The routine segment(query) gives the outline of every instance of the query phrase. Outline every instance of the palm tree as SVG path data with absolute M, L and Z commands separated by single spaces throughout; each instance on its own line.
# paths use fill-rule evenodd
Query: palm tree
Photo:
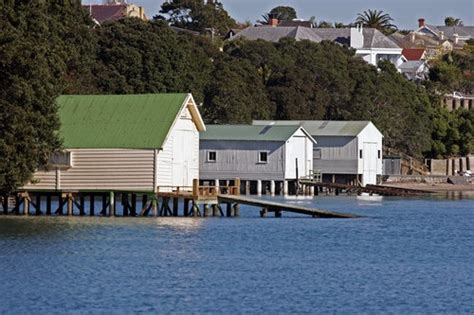
M 362 13 L 359 13 L 355 22 L 355 24 L 361 24 L 366 27 L 375 28 L 381 31 L 386 32 L 390 32 L 398 28 L 391 22 L 395 21 L 390 17 L 390 15 L 385 13 L 381 10 L 367 10 Z

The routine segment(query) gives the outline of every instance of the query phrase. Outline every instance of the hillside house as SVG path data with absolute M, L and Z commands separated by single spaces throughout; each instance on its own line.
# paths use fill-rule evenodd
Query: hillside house
M 123 0 L 105 0 L 103 4 L 86 4 L 82 5 L 82 8 L 87 11 L 90 15 L 93 21 L 98 25 L 100 25 L 106 22 L 111 22 L 119 20 L 125 18 L 135 17 L 143 20 L 147 20 L 144 9 L 142 6 L 135 5 Z
M 323 182 L 334 182 L 348 184 L 377 184 L 382 173 L 382 142 L 383 136 L 371 121 L 318 121 L 302 120 L 300 121 L 254 121 L 253 125 L 295 126 L 301 126 L 315 139 L 317 143 L 314 147 L 313 156 L 313 171 L 321 171 Z
M 227 182 L 237 178 L 241 178 L 242 189 L 247 193 L 255 193 L 286 194 L 294 189 L 294 184 L 298 177 L 309 175 L 312 169 L 313 151 L 314 140 L 305 129 L 299 126 L 275 126 L 229 125 L 208 125 L 206 132 L 201 134 L 200 143 L 200 177 L 201 181 L 208 184 L 225 186 Z
M 60 135 L 63 139 L 64 150 L 53 155 L 47 168 L 36 172 L 33 181 L 23 188 L 34 189 L 65 191 L 72 190 L 105 191 L 110 190 L 155 192 L 159 186 L 192 186 L 192 181 L 199 176 L 199 132 L 205 130 L 205 126 L 191 94 L 144 94 L 140 95 L 67 95 L 58 98 L 60 122 L 61 121 Z
M 273 42 L 277 42 L 282 38 L 292 38 L 296 40 L 307 40 L 315 42 L 320 42 L 324 40 L 328 40 L 355 49 L 357 55 L 361 57 L 367 62 L 377 67 L 379 60 L 390 60 L 397 68 L 405 60 L 402 54 L 402 49 L 392 40 L 376 29 L 358 27 L 348 28 L 316 28 L 300 26 L 281 26 L 277 24 L 273 26 L 254 26 L 246 28 L 233 36 L 228 40 L 236 40 L 240 38 L 244 38 L 250 40 L 256 40 L 260 39 Z

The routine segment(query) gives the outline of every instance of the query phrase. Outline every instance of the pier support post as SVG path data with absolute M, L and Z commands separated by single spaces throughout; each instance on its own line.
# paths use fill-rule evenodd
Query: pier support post
M 276 218 L 280 218 L 282 215 L 281 211 L 275 211 L 275 216 Z
M 67 214 L 68 216 L 72 216 L 73 214 L 73 198 L 71 193 L 68 193 L 66 199 L 67 197 Z
M 115 192 L 111 191 L 109 193 L 109 216 L 115 216 L 116 214 L 115 197 L 114 193 Z
M 23 200 L 23 212 L 25 216 L 29 216 L 29 197 L 28 195 L 24 195 L 22 196 Z
M 3 197 L 3 214 L 6 215 L 8 214 L 8 205 L 9 199 L 7 194 L 4 194 Z
M 262 193 L 262 182 L 261 180 L 257 180 L 257 195 L 261 195 Z
M 51 215 L 51 195 L 49 192 L 46 197 L 46 215 Z
M 270 182 L 270 192 L 273 197 L 275 194 L 275 182 L 276 181 L 272 180 Z
M 36 205 L 35 210 L 35 215 L 40 215 L 42 214 L 41 207 L 41 193 L 37 193 L 36 195 L 36 199 L 35 201 Z
M 158 208 L 157 201 L 156 197 L 153 197 L 151 201 L 152 213 L 153 216 L 156 217 L 158 216 Z
M 91 194 L 89 199 L 90 201 L 90 213 L 89 211 L 90 216 L 94 216 L 95 214 L 95 196 L 92 194 Z
M 251 181 L 247 180 L 245 182 L 245 193 L 246 195 L 250 195 L 250 182 Z
M 216 191 L 217 195 L 218 194 L 220 193 L 219 188 L 219 179 L 215 179 L 215 184 L 214 182 L 215 186 L 214 184 Z
M 178 216 L 178 211 L 179 199 L 177 198 L 173 198 L 173 216 L 176 217 Z
M 260 215 L 262 218 L 267 216 L 268 210 L 267 208 L 262 208 L 261 212 L 260 210 Z
M 209 206 L 208 204 L 204 204 L 204 217 L 209 217 L 210 215 L 210 211 Z
M 240 215 L 240 205 L 236 203 L 235 205 L 234 203 L 233 209 L 234 215 L 235 217 L 239 217 Z
M 184 217 L 188 217 L 189 215 L 189 204 L 190 200 L 188 199 L 184 199 L 183 214 Z
M 285 180 L 283 180 L 283 195 L 286 196 L 288 195 L 288 182 Z
M 232 207 L 231 203 L 226 203 L 226 215 L 227 217 L 231 217 L 233 215 L 232 211 Z

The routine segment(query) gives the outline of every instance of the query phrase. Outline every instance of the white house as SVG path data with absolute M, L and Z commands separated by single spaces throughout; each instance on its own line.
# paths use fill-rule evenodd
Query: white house
M 143 94 L 141 95 L 76 95 L 60 96 L 58 100 L 61 125 L 60 134 L 63 139 L 64 151 L 54 154 L 47 169 L 37 171 L 31 183 L 23 188 L 34 189 L 65 191 L 70 190 L 105 191 L 110 190 L 155 192 L 158 186 L 188 186 L 192 186 L 193 179 L 199 177 L 199 131 L 205 131 L 205 126 L 191 94 Z
M 322 173 L 323 181 L 354 184 L 377 184 L 378 177 L 382 175 L 382 144 L 383 136 L 371 121 L 309 121 L 301 120 L 299 121 L 254 121 L 253 125 L 267 125 L 271 124 L 279 126 L 287 125 L 298 126 L 302 126 L 315 139 L 317 143 L 314 147 L 313 156 L 313 169 Z
M 305 129 L 299 126 L 277 126 L 267 125 L 263 126 L 241 125 L 208 125 L 206 131 L 201 134 L 200 147 L 200 181 L 212 182 L 216 186 L 239 177 L 244 190 L 259 194 L 267 191 L 272 194 L 286 194 L 293 189 L 293 185 L 299 177 L 309 175 L 312 169 L 313 153 L 313 146 L 316 142 Z
M 332 41 L 348 47 L 354 48 L 357 55 L 361 57 L 367 62 L 377 67 L 379 60 L 389 60 L 398 68 L 405 60 L 402 54 L 402 48 L 397 45 L 393 40 L 376 29 L 359 27 L 347 28 L 312 28 L 301 26 L 254 26 L 246 28 L 233 36 L 228 40 L 236 40 L 240 38 L 244 38 L 250 40 L 256 40 L 260 39 L 273 42 L 277 42 L 282 38 L 288 37 L 297 40 L 307 40 L 315 42 L 320 42 L 324 40 Z

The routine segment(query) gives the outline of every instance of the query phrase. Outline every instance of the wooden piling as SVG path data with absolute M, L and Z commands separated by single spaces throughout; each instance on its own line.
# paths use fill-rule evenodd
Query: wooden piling
M 134 193 L 132 193 L 131 196 L 131 214 L 132 216 L 136 216 L 137 214 L 137 195 Z
M 109 215 L 116 216 L 115 196 L 113 191 L 110 191 L 109 194 Z
M 29 216 L 29 196 L 26 194 L 22 194 L 23 204 L 23 212 L 25 216 Z
M 209 217 L 210 215 L 210 211 L 209 206 L 208 204 L 204 204 L 204 217 Z
M 85 194 L 81 193 L 79 195 L 79 205 L 80 203 L 79 212 L 80 216 L 84 216 L 85 214 L 84 204 L 85 205 L 84 199 L 84 195 Z
M 173 198 L 173 216 L 176 217 L 178 216 L 178 208 L 179 204 L 179 200 L 176 196 L 176 198 Z
M 237 217 L 241 216 L 240 215 L 240 205 L 237 203 L 235 203 L 233 207 L 234 216 Z
M 9 198 L 8 194 L 4 194 L 3 197 L 3 214 L 6 215 L 8 214 Z
M 72 216 L 73 214 L 73 199 L 72 194 L 67 194 L 67 214 L 68 216 Z
M 155 197 L 151 200 L 152 214 L 155 217 L 159 216 L 158 215 L 158 206 L 156 197 Z
M 261 212 L 260 210 L 260 215 L 262 218 L 267 216 L 268 210 L 267 208 L 262 208 Z
M 52 204 L 51 199 L 52 197 L 50 193 L 48 193 L 46 197 L 46 215 L 51 215 L 51 202 Z
M 95 197 L 92 193 L 89 198 L 90 202 L 90 213 L 89 211 L 90 216 L 94 216 L 95 214 Z
M 226 203 L 226 213 L 227 217 L 231 217 L 233 215 L 232 211 L 232 207 L 231 203 Z
M 188 217 L 189 215 L 189 204 L 190 200 L 188 199 L 184 199 L 183 211 L 183 215 L 184 217 Z
M 35 200 L 35 215 L 39 215 L 42 214 L 41 209 L 41 193 L 37 193 L 35 197 L 36 197 Z

